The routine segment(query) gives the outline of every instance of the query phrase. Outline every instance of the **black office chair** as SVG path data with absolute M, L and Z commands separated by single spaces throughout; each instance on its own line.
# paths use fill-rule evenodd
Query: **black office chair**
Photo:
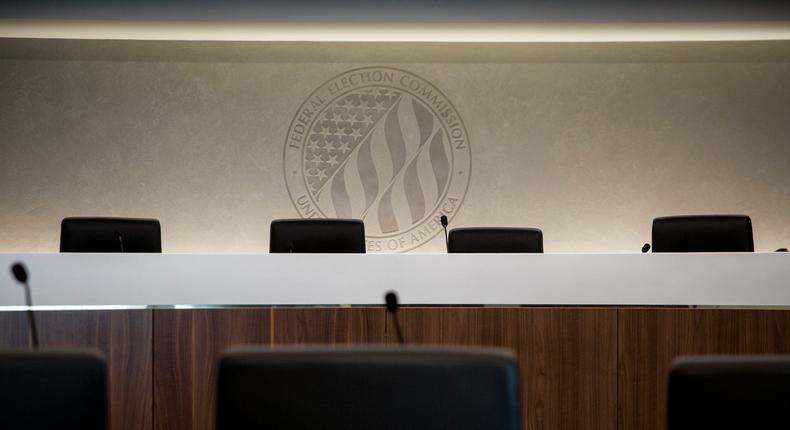
M 364 430 L 375 429 L 396 430 L 447 429 L 462 430 L 485 429 L 515 430 L 520 428 L 518 393 L 518 366 L 512 354 L 499 349 L 477 349 L 409 347 L 328 347 L 240 350 L 224 354 L 220 361 L 217 423 L 219 430 L 263 428 L 277 430 Z
M 543 253 L 543 235 L 541 230 L 529 228 L 456 228 L 449 231 L 448 248 L 448 253 Z
M 123 252 L 132 253 L 161 253 L 161 228 L 158 220 L 152 219 L 77 217 L 79 218 L 63 218 L 61 226 L 60 252 L 105 253 Z
M 366 253 L 364 224 L 361 220 L 343 219 L 286 219 L 272 221 L 270 229 L 270 253 Z
M 675 252 L 679 253 L 706 252 L 753 252 L 754 248 L 752 226 L 750 217 L 742 215 L 693 215 L 689 216 L 674 216 L 657 218 L 653 220 L 652 231 L 652 252 Z M 645 253 L 650 247 L 647 243 L 643 249 Z
M 668 409 L 668 430 L 701 429 L 787 429 L 790 425 L 790 357 L 767 356 L 715 357 L 700 356 L 677 359 L 673 365 L 669 378 Z
M 14 430 L 18 429 L 33 430 L 102 430 L 106 428 L 107 415 L 106 410 L 106 368 L 104 360 L 99 356 L 90 352 L 76 351 L 11 351 L 0 351 L 0 428 Z

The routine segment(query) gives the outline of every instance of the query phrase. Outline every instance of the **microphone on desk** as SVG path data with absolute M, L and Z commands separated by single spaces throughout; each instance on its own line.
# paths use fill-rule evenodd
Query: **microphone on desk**
M 651 245 L 649 243 L 645 243 L 642 248 L 642 253 L 646 253 L 651 250 Z
M 440 220 L 440 222 L 442 226 L 444 231 L 445 239 L 446 250 L 449 254 L 449 244 L 447 228 L 448 224 L 448 219 L 446 215 L 441 215 Z
M 116 230 L 114 233 L 114 235 L 116 239 L 119 243 L 120 247 L 120 251 L 121 253 L 125 253 L 124 245 L 123 236 L 120 232 Z
M 25 300 L 27 308 L 27 312 L 28 326 L 33 348 L 38 348 L 39 344 L 37 330 L 35 322 L 34 314 L 32 310 L 32 300 L 30 288 L 28 281 L 28 273 L 25 267 L 22 263 L 18 262 L 11 265 L 11 271 L 17 282 L 21 284 L 25 291 Z
M 399 308 L 398 297 L 394 291 L 386 292 L 385 299 L 386 307 L 388 312 L 392 314 L 396 331 L 397 336 L 400 344 L 404 344 L 404 340 L 398 318 L 397 313 Z

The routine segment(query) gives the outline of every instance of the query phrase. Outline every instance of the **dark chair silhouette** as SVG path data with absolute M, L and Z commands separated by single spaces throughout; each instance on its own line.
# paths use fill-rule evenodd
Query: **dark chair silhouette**
M 541 230 L 528 228 L 457 228 L 449 231 L 448 246 L 448 252 L 453 253 L 543 253 L 543 235 Z
M 738 215 L 693 215 L 689 216 L 674 216 L 657 218 L 653 220 L 652 231 L 652 252 L 754 252 L 754 246 L 751 220 L 748 216 Z
M 669 376 L 668 409 L 668 430 L 703 429 L 782 429 L 790 427 L 790 357 L 769 356 L 711 357 L 695 357 L 681 358 L 675 361 Z
M 364 225 L 361 220 L 339 219 L 288 219 L 272 221 L 270 229 L 270 253 L 366 253 Z
M 90 352 L 70 351 L 13 351 L 5 350 L 0 353 L 0 427 L 7 429 L 44 430 L 102 430 L 106 428 L 106 369 L 104 359 Z
M 107 253 L 119 252 L 136 253 L 161 253 L 161 229 L 159 221 L 154 219 L 107 218 L 86 217 L 82 218 L 63 218 L 61 226 L 60 252 Z
M 378 429 L 395 430 L 450 429 L 461 430 L 484 429 L 516 430 L 520 428 L 518 393 L 518 366 L 512 354 L 503 350 L 484 349 L 389 347 L 314 347 L 305 349 L 275 349 L 239 350 L 225 354 L 220 361 L 218 403 L 218 430 L 262 428 L 297 430 L 361 430 Z

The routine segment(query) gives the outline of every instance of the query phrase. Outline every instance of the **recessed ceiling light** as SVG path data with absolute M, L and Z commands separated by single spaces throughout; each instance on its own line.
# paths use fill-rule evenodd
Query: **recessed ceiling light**
M 361 23 L 339 22 L 294 23 L 272 22 L 253 23 L 235 22 L 162 22 L 94 21 L 16 20 L 0 20 L 0 38 L 102 39 L 123 40 L 231 41 L 298 42 L 466 42 L 517 43 L 540 42 L 654 42 L 790 40 L 790 22 L 666 23 L 407 23 Z

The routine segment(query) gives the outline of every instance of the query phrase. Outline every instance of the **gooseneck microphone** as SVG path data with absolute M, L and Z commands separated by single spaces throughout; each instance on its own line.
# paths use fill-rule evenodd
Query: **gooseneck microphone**
M 125 253 L 124 245 L 123 236 L 119 231 L 115 231 L 114 234 L 116 239 L 119 243 L 120 247 L 120 251 L 121 253 Z
M 28 326 L 33 348 L 38 348 L 39 344 L 38 339 L 37 328 L 35 322 L 34 314 L 32 310 L 32 300 L 30 288 L 28 281 L 28 273 L 25 267 L 22 263 L 19 262 L 12 264 L 11 271 L 17 282 L 21 284 L 25 291 L 25 300 L 27 308 L 27 312 Z
M 651 249 L 651 245 L 649 243 L 645 243 L 642 248 L 642 253 L 646 253 Z
M 446 215 L 441 215 L 440 220 L 442 226 L 444 231 L 445 239 L 446 250 L 449 254 L 449 242 L 447 229 L 448 223 L 448 219 Z
M 397 313 L 399 308 L 398 297 L 394 291 L 386 292 L 385 300 L 387 311 L 393 315 L 393 318 L 397 336 L 400 344 L 404 344 L 404 340 L 398 318 Z

